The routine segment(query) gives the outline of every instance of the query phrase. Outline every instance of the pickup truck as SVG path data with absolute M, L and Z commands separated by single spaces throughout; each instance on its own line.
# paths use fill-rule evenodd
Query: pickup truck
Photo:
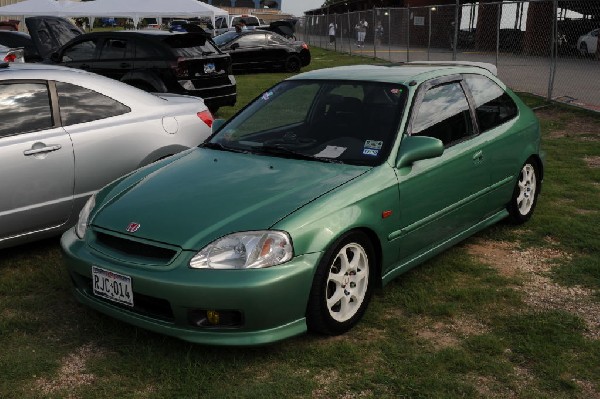
M 218 16 L 215 18 L 214 35 L 215 36 L 225 32 L 233 29 L 236 25 L 240 23 L 242 19 L 245 21 L 246 26 L 258 27 L 260 24 L 259 18 L 253 15 L 230 15 L 226 16 Z

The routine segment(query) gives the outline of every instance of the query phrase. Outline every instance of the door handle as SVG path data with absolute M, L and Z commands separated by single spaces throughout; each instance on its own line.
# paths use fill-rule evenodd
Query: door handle
M 131 66 L 131 64 L 130 63 L 126 63 L 124 62 L 120 64 L 120 67 L 123 68 L 130 68 Z
M 473 162 L 476 164 L 482 163 L 484 158 L 482 150 L 478 150 L 473 156 Z
M 32 149 L 24 151 L 23 154 L 26 156 L 33 155 L 55 151 L 56 151 L 62 148 L 62 146 L 57 144 L 58 145 L 52 145 L 40 148 Z

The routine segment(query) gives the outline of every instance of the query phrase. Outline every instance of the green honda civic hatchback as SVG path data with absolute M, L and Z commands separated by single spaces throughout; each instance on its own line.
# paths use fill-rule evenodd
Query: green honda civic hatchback
M 534 211 L 543 176 L 543 154 L 540 148 L 540 126 L 533 112 L 495 76 L 495 68 L 490 64 L 411 63 L 402 65 L 337 67 L 299 74 L 268 89 L 228 121 L 215 121 L 212 135 L 199 147 L 160 161 L 118 179 L 92 196 L 81 212 L 77 225 L 64 234 L 61 241 L 77 300 L 101 312 L 139 327 L 193 342 L 220 345 L 254 345 L 273 342 L 309 331 L 326 334 L 344 334 L 363 317 L 373 290 L 469 236 L 507 217 L 514 223 L 525 223 Z

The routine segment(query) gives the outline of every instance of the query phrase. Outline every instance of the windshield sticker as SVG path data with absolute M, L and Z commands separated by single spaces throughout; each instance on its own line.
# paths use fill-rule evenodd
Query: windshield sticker
M 383 141 L 370 140 L 366 140 L 364 146 L 365 149 L 372 149 L 379 150 L 381 149 L 383 145 Z
M 320 152 L 314 155 L 315 157 L 330 158 L 337 158 L 342 155 L 347 148 L 346 147 L 334 146 L 326 146 L 326 148 Z
M 367 148 L 363 150 L 363 155 L 373 156 L 377 156 L 379 151 L 380 150 L 373 149 L 369 149 Z
M 262 99 L 265 101 L 269 100 L 269 99 L 273 94 L 273 92 L 271 91 L 267 92 L 266 92 L 262 95 Z
M 393 88 L 395 89 L 391 89 L 391 93 L 396 95 L 400 93 L 401 91 L 401 89 Z

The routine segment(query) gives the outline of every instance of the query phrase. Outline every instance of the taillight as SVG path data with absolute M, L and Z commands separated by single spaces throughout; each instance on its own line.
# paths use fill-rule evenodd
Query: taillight
M 171 66 L 177 78 L 183 78 L 188 76 L 189 74 L 188 68 L 185 64 L 184 62 L 184 58 L 181 57 L 177 59 L 177 61 L 172 63 Z
M 209 128 L 211 128 L 214 120 L 214 118 L 210 111 L 206 110 L 205 111 L 199 112 L 198 111 L 197 115 Z
M 301 47 L 304 49 L 308 50 L 309 48 L 307 44 L 306 43 L 302 43 Z
M 12 53 L 11 54 L 7 54 L 4 58 L 4 62 L 15 62 L 17 58 L 16 54 Z

